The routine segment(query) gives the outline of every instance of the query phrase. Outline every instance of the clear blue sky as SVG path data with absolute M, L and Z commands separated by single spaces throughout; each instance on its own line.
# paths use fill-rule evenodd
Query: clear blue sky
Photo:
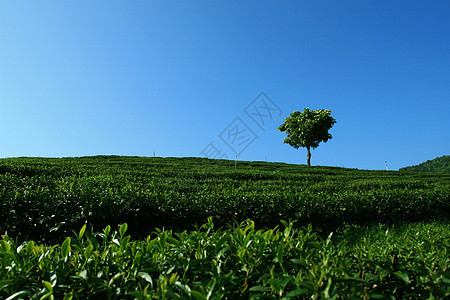
M 34 156 L 55 157 L 107 154 L 148 156 L 187 157 L 197 156 L 211 144 L 232 159 L 236 154 L 226 145 L 227 139 L 242 160 L 263 160 L 306 164 L 306 150 L 293 148 L 283 143 L 284 134 L 275 130 L 293 110 L 330 108 L 337 122 L 330 132 L 334 138 L 312 152 L 312 164 L 384 170 L 386 160 L 391 170 L 449 154 L 450 138 L 450 1 L 140 1 L 0 1 L 0 157 Z M 264 125 L 260 127 L 244 112 L 248 105 L 250 110 L 256 106 L 265 114 Z M 262 91 L 279 110 L 264 110 L 256 98 Z M 248 135 L 237 139 L 229 134 L 245 128 Z

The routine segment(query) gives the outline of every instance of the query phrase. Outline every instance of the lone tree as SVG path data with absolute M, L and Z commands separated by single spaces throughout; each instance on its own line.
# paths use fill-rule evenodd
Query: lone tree
M 307 163 L 310 167 L 311 149 L 315 149 L 321 141 L 326 142 L 333 137 L 327 132 L 337 121 L 330 115 L 332 110 L 326 110 L 322 109 L 318 110 L 311 110 L 307 107 L 303 112 L 295 111 L 288 116 L 278 130 L 287 134 L 287 137 L 285 138 L 283 143 L 288 144 L 297 149 L 300 147 L 306 147 L 308 152 L 307 157 Z

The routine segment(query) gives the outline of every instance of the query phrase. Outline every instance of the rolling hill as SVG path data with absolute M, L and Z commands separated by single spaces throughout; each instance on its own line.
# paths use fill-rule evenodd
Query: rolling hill
M 448 155 L 444 155 L 444 156 L 436 158 L 432 160 L 429 160 L 425 162 L 418 165 L 403 167 L 405 168 L 400 168 L 399 171 L 407 171 L 422 172 L 443 173 L 450 173 L 450 156 Z

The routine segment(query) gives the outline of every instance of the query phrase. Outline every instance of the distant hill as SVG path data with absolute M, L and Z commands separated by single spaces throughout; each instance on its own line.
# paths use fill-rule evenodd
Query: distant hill
M 446 156 L 439 157 L 432 160 L 429 160 L 425 162 L 418 165 L 405 167 L 398 170 L 403 171 L 425 172 L 442 173 L 450 173 L 450 156 L 448 155 L 444 155 Z

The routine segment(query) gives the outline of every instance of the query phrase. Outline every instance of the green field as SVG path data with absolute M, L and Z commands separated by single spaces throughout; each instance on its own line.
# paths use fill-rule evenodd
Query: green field
M 0 298 L 18 299 L 36 297 L 112 299 L 190 298 L 197 299 L 242 299 L 355 298 L 442 299 L 450 295 L 450 201 L 450 174 L 439 174 L 389 171 L 369 171 L 330 167 L 310 167 L 280 163 L 252 162 L 238 162 L 236 170 L 233 161 L 192 158 L 157 158 L 98 156 L 94 157 L 49 159 L 39 158 L 0 159 L 0 232 L 4 234 L 1 243 Z

